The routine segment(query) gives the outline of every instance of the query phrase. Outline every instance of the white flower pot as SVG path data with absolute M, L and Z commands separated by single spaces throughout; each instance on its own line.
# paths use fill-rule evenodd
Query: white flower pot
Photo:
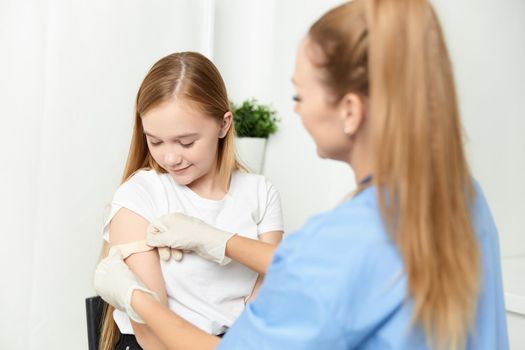
M 241 162 L 249 168 L 252 172 L 257 173 L 262 173 L 267 139 L 265 138 L 242 137 L 238 137 L 236 140 L 236 148 Z

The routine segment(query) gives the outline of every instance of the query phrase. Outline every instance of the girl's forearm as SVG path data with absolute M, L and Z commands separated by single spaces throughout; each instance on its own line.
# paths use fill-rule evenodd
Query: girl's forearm
M 153 350 L 166 350 L 168 349 L 162 342 L 148 326 L 144 324 L 139 324 L 131 320 L 132 327 L 135 334 L 136 339 L 139 344 L 143 349 Z
M 276 247 L 275 245 L 257 240 L 251 239 L 237 235 L 236 235 L 228 240 L 226 247 L 226 256 L 236 261 L 261 274 L 265 274 L 271 263 Z
M 210 335 L 199 329 L 186 321 L 172 312 L 165 306 L 155 300 L 150 295 L 138 290 L 134 290 L 132 297 L 131 304 L 134 310 L 138 313 L 153 332 L 164 344 L 169 350 L 180 350 L 191 349 L 208 350 L 215 349 L 220 340 L 218 337 Z

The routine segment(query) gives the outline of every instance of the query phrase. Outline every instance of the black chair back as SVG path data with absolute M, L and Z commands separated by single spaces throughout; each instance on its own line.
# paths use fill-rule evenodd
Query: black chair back
M 89 350 L 99 350 L 99 343 L 102 319 L 105 302 L 98 296 L 94 297 L 90 297 L 85 299 L 86 312 L 87 322 L 88 342 Z

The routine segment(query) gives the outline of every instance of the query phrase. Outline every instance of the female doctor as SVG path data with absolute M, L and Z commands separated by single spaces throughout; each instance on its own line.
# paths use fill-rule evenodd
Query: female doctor
M 248 304 L 244 312 L 222 339 L 203 333 L 159 303 L 132 273 L 117 252 L 102 261 L 95 272 L 95 287 L 103 299 L 146 323 L 170 349 L 425 349 L 508 349 L 502 288 L 497 230 L 479 185 L 471 178 L 465 158 L 451 65 L 438 20 L 427 0 L 356 0 L 329 11 L 313 24 L 298 50 L 293 80 L 297 92 L 295 109 L 316 144 L 319 156 L 348 163 L 353 169 L 358 185 L 356 193 L 331 211 L 311 218 L 299 231 L 289 235 L 273 255 L 272 247 L 252 249 L 264 244 L 213 228 L 195 219 L 178 214 L 171 214 L 161 218 L 148 231 L 148 244 L 194 251 L 203 257 L 223 264 L 232 258 L 257 271 L 267 273 L 256 301 Z

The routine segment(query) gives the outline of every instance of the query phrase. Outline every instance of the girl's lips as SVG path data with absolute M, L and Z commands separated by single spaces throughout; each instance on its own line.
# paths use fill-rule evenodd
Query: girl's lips
M 189 165 L 183 168 L 175 169 L 170 168 L 170 171 L 177 173 L 178 173 L 182 172 L 187 169 L 192 165 Z

